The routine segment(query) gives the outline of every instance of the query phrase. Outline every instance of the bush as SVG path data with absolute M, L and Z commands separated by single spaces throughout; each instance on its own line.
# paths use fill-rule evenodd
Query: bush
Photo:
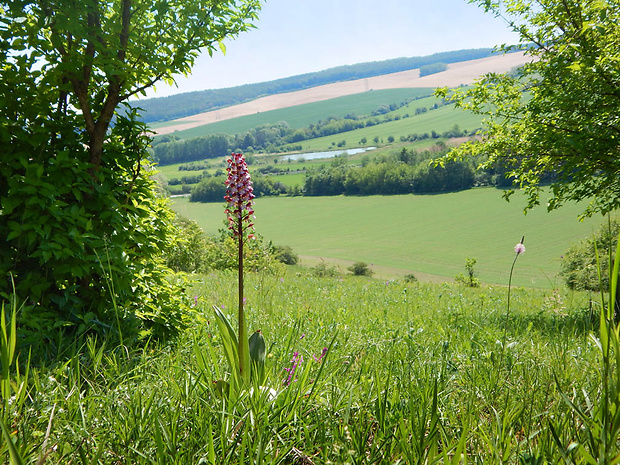
M 299 261 L 299 255 L 295 254 L 290 246 L 275 246 L 275 256 L 278 261 L 287 265 L 296 265 Z
M 366 276 L 370 277 L 374 273 L 369 267 L 367 263 L 361 262 L 356 262 L 351 266 L 347 268 L 354 276 Z
M 573 290 L 586 290 L 597 291 L 602 290 L 607 291 L 609 287 L 609 261 L 610 250 L 615 251 L 620 230 L 620 222 L 613 220 L 608 224 L 602 225 L 593 237 L 574 245 L 567 250 L 562 257 L 560 274 L 563 278 L 567 287 Z M 600 265 L 601 281 L 599 284 L 598 269 Z M 599 257 L 599 263 L 597 267 L 596 252 L 597 249 Z
M 55 146 L 42 145 L 38 152 L 27 144 L 34 136 L 28 133 L 30 125 L 12 129 L 21 134 L 5 146 L 11 150 L 0 159 L 0 195 L 2 202 L 0 231 L 0 300 L 8 301 L 14 298 L 26 305 L 18 317 L 24 344 L 40 345 L 41 351 L 56 350 L 51 341 L 63 337 L 67 340 L 86 333 L 113 334 L 127 343 L 139 335 L 168 336 L 184 328 L 185 320 L 182 292 L 169 281 L 171 271 L 163 265 L 162 255 L 171 238 L 173 214 L 165 200 L 157 195 L 155 182 L 145 161 L 148 139 L 143 135 L 144 127 L 135 124 L 134 115 L 118 118 L 105 145 L 105 163 L 95 173 L 88 161 L 88 153 L 70 120 L 66 126 L 54 126 L 62 135 Z
M 206 272 L 209 268 L 207 260 L 207 253 L 208 239 L 202 230 L 195 221 L 184 218 L 177 217 L 174 224 L 177 228 L 176 238 L 166 249 L 164 257 L 167 266 L 177 272 L 197 273 L 202 272 Z
M 475 275 L 475 271 L 474 267 L 476 263 L 476 259 L 471 258 L 467 258 L 465 267 L 467 272 L 467 276 L 462 274 L 458 274 L 455 278 L 455 282 L 471 287 L 480 287 L 480 281 Z
M 220 236 L 208 238 L 205 252 L 206 270 L 236 270 L 238 267 L 238 245 L 236 240 L 229 234 L 227 230 L 222 230 Z M 275 258 L 275 248 L 269 243 L 266 244 L 263 239 L 259 234 L 255 234 L 254 239 L 246 241 L 244 249 L 244 270 L 252 272 L 266 272 L 271 274 L 275 274 L 281 271 L 282 264 Z
M 339 268 L 335 266 L 328 266 L 322 258 L 321 262 L 311 269 L 313 275 L 319 277 L 332 277 L 339 276 L 342 274 Z

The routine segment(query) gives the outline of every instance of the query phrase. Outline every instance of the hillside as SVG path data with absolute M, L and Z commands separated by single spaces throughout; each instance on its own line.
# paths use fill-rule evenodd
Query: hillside
M 423 72 L 428 74 L 444 69 L 447 64 L 488 57 L 493 53 L 493 49 L 485 48 L 443 52 L 421 57 L 400 58 L 341 66 L 320 71 L 270 81 L 219 89 L 213 89 L 184 93 L 167 97 L 145 99 L 134 103 L 143 109 L 143 119 L 148 123 L 166 121 L 247 102 L 265 96 L 296 91 L 342 81 L 348 81 L 421 68 Z
M 506 72 L 525 63 L 530 59 L 521 52 L 503 55 L 495 55 L 490 57 L 450 64 L 445 71 L 421 77 L 418 69 L 393 73 L 361 79 L 324 85 L 294 92 L 265 96 L 249 102 L 174 120 L 165 125 L 159 126 L 153 130 L 159 135 L 185 130 L 220 121 L 272 110 L 280 109 L 303 104 L 327 100 L 343 96 L 358 94 L 374 90 L 408 88 L 431 88 L 445 86 L 453 87 L 470 84 L 482 75 L 489 72 Z

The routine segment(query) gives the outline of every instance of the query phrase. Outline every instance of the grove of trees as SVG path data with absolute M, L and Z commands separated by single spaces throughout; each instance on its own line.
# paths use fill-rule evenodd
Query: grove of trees
M 303 195 L 310 196 L 341 195 L 389 195 L 419 193 L 432 193 L 454 191 L 466 189 L 473 187 L 475 183 L 474 167 L 471 162 L 451 161 L 442 166 L 429 164 L 431 153 L 422 156 L 423 161 L 418 161 L 417 156 L 409 156 L 407 150 L 403 149 L 396 159 L 386 159 L 377 161 L 361 166 L 347 166 L 345 159 L 335 159 L 329 166 L 309 172 L 306 177 L 303 189 Z M 410 160 L 414 163 L 409 164 L 404 160 Z

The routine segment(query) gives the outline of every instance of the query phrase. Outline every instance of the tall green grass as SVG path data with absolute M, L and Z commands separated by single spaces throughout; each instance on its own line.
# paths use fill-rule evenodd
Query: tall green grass
M 581 222 L 577 218 L 582 209 L 581 205 L 567 205 L 549 214 L 542 207 L 523 214 L 523 203 L 516 194 L 509 204 L 501 198 L 501 191 L 493 188 L 481 188 L 461 192 L 436 195 L 410 195 L 402 196 L 261 198 L 257 200 L 256 228 L 268 240 L 280 245 L 288 245 L 307 262 L 312 263 L 320 257 L 350 264 L 356 261 L 363 261 L 373 265 L 379 276 L 387 278 L 412 273 L 443 281 L 463 272 L 467 258 L 475 258 L 477 275 L 482 282 L 508 285 L 508 271 L 506 263 L 514 245 L 524 234 L 527 254 L 520 258 L 519 271 L 513 278 L 514 285 L 547 288 L 562 285 L 557 276 L 561 256 L 572 243 L 590 234 L 599 226 L 601 218 L 594 218 Z M 222 226 L 223 214 L 221 204 L 190 203 L 187 199 L 175 199 L 173 206 L 176 211 L 197 221 L 206 232 L 213 234 Z
M 226 314 L 236 309 L 236 275 L 220 273 L 196 277 L 187 297 L 198 296 L 194 325 L 172 345 L 135 350 L 107 347 L 103 341 L 86 340 L 63 362 L 31 370 L 27 402 L 18 407 L 9 400 L 3 416 L 9 440 L 0 445 L 0 460 L 7 463 L 88 464 L 144 463 L 265 464 L 522 463 L 562 463 L 564 454 L 583 464 L 577 449 L 567 451 L 557 445 L 580 439 L 579 421 L 563 397 L 581 405 L 583 395 L 598 403 L 601 374 L 597 365 L 599 349 L 588 336 L 597 319 L 585 294 L 561 294 L 561 306 L 550 291 L 514 289 L 509 320 L 505 322 L 506 289 L 472 289 L 449 285 L 411 284 L 356 278 L 319 278 L 308 275 L 248 275 L 247 280 L 248 330 L 262 330 L 267 343 L 266 386 L 276 391 L 275 396 L 261 389 L 242 393 L 234 403 L 219 395 L 215 381 L 226 375 L 227 367 L 211 307 L 214 303 Z M 287 385 L 288 368 L 295 352 L 304 357 L 292 382 Z M 501 339 L 505 333 L 507 342 L 503 357 L 499 357 Z M 11 448 L 19 460 L 10 461 Z M 327 356 L 316 361 L 327 346 Z

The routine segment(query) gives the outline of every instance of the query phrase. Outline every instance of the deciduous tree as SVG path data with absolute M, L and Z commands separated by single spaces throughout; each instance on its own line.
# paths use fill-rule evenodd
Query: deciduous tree
M 3 148 L 0 166 L 0 299 L 16 298 L 25 303 L 21 321 L 33 330 L 32 335 L 39 340 L 50 328 L 67 327 L 84 331 L 94 328 L 106 331 L 131 325 L 147 330 L 174 331 L 181 323 L 179 297 L 165 280 L 166 272 L 158 257 L 170 238 L 170 211 L 155 194 L 145 161 L 149 140 L 135 110 L 118 111 L 121 104 L 160 81 L 171 82 L 175 74 L 187 74 L 200 51 L 214 52 L 224 38 L 233 37 L 250 27 L 260 5 L 258 0 L 14 0 L 0 2 L 0 143 Z
M 521 47 L 533 60 L 511 75 L 487 74 L 474 87 L 450 92 L 444 88 L 438 92 L 459 106 L 487 116 L 481 140 L 461 146 L 451 156 L 485 153 L 490 155 L 487 165 L 492 166 L 500 159 L 513 169 L 508 173 L 528 195 L 528 209 L 540 202 L 541 180 L 552 173 L 551 196 L 547 206 L 551 210 L 568 201 L 587 201 L 586 216 L 595 212 L 606 213 L 620 206 L 620 45 L 620 2 L 600 0 L 509 0 L 503 1 L 473 0 L 486 11 L 505 19 L 509 27 L 520 35 L 520 43 L 515 46 L 503 46 L 504 51 Z

